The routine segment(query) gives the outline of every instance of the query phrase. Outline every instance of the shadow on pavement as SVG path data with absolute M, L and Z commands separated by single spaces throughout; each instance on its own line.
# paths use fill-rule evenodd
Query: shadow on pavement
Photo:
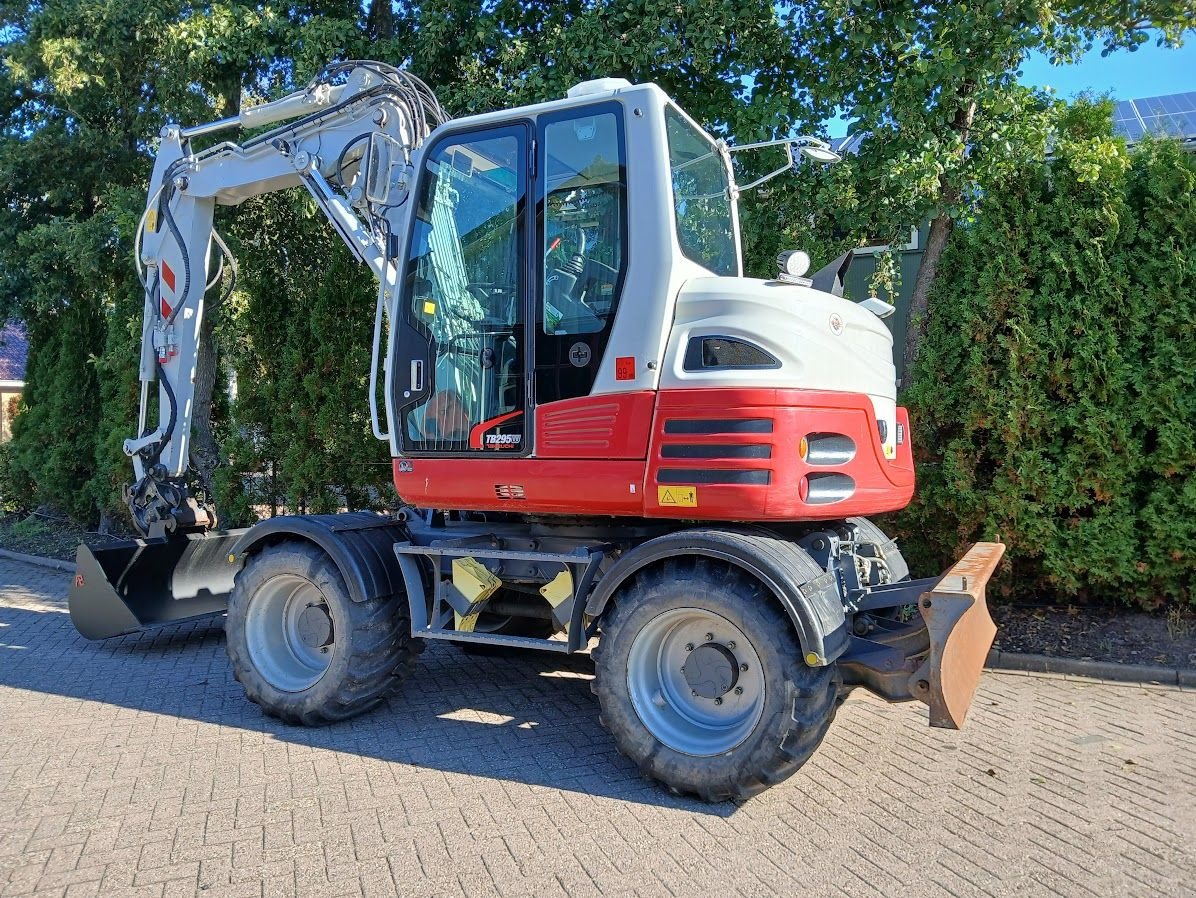
M 166 626 L 155 631 L 91 643 L 75 632 L 64 606 L 44 603 L 36 609 L 0 605 L 0 686 L 60 695 L 269 734 L 282 741 L 363 755 L 398 764 L 493 778 L 723 817 L 734 814 L 735 804 L 712 805 L 673 796 L 640 776 L 636 768 L 616 751 L 612 738 L 599 724 L 597 700 L 590 693 L 592 666 L 588 657 L 562 657 L 533 652 L 495 656 L 471 656 L 448 644 L 430 643 L 418 662 L 415 675 L 379 708 L 353 720 L 319 729 L 288 726 L 263 714 L 246 697 L 233 676 L 225 651 L 222 618 Z M 15 585 L 0 571 L 0 595 L 10 595 Z

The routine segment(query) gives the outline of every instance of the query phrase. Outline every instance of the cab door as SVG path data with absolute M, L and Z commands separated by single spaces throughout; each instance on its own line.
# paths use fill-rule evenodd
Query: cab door
M 530 215 L 529 190 L 530 126 L 519 123 L 495 128 L 445 134 L 423 154 L 415 194 L 410 237 L 400 270 L 402 283 L 393 362 L 394 403 L 399 448 L 404 456 L 497 454 L 520 457 L 532 452 L 528 391 Z

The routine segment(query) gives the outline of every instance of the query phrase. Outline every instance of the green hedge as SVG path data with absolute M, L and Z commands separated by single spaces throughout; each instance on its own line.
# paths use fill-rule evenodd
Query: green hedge
M 1150 610 L 1169 602 L 1191 603 L 1196 564 L 1196 168 L 1196 158 L 1172 142 L 1148 143 L 1131 152 L 1112 137 L 1107 107 L 1081 104 L 1066 112 L 1049 164 L 1031 163 L 985 193 L 975 220 L 955 230 L 931 299 L 929 334 L 905 399 L 910 408 L 920 484 L 913 505 L 896 519 L 910 554 L 922 570 L 944 565 L 973 539 L 998 536 L 1009 545 L 1004 589 L 1021 597 L 1112 598 Z

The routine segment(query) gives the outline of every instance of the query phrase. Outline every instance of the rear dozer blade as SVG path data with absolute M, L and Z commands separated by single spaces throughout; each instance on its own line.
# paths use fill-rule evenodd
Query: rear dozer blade
M 1005 550 L 1004 544 L 983 542 L 975 544 L 937 583 L 932 590 L 919 596 L 918 607 L 930 637 L 930 651 L 924 662 L 910 678 L 909 687 L 913 696 L 929 705 L 930 726 L 960 729 L 971 703 L 997 630 L 987 609 L 985 588 Z
M 76 573 L 68 596 L 71 621 L 83 637 L 95 640 L 136 632 L 144 629 L 224 612 L 240 561 L 229 561 L 243 530 L 221 532 L 177 534 L 166 537 L 130 540 L 95 551 L 83 545 L 78 548 Z

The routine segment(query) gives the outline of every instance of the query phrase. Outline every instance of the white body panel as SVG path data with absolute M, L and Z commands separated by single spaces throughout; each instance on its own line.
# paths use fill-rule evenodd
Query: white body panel
M 755 279 L 704 277 L 685 282 L 680 291 L 659 388 L 664 389 L 712 387 L 763 387 L 859 393 L 870 396 L 878 419 L 886 422 L 885 454 L 891 458 L 895 453 L 896 427 L 896 393 L 892 335 L 877 316 L 852 302 L 808 287 Z M 738 338 L 761 348 L 779 360 L 780 368 L 685 370 L 684 359 L 691 337 L 716 336 Z

